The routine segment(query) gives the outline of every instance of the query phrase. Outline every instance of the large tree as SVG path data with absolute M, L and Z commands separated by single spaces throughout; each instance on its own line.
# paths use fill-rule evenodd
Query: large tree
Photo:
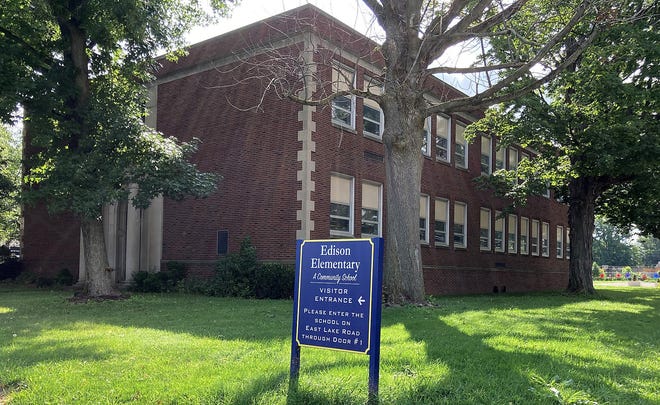
M 602 213 L 614 224 L 627 229 L 634 225 L 646 232 L 658 233 L 660 221 L 660 121 L 657 114 L 660 97 L 658 84 L 660 56 L 658 26 L 658 5 L 646 0 L 636 0 L 610 11 L 621 23 L 613 25 L 599 35 L 594 46 L 590 48 L 550 85 L 489 111 L 486 118 L 471 129 L 494 132 L 502 137 L 504 146 L 515 143 L 535 150 L 540 154 L 534 159 L 522 162 L 516 172 L 500 172 L 494 174 L 493 184 L 504 194 L 520 202 L 529 193 L 536 193 L 549 186 L 555 190 L 555 196 L 568 203 L 571 250 L 568 291 L 593 293 L 592 266 L 592 241 L 595 214 Z M 580 37 L 575 37 L 574 44 L 580 43 Z
M 4 125 L 0 125 L 0 244 L 6 244 L 20 237 L 20 208 L 18 197 L 21 180 L 21 170 L 20 166 L 21 156 L 21 149 L 17 139 L 14 138 L 8 128 Z
M 179 199 L 187 195 L 203 196 L 213 191 L 216 176 L 199 172 L 188 160 L 195 149 L 195 144 L 181 144 L 172 138 L 166 138 L 144 124 L 144 107 L 147 101 L 146 83 L 150 80 L 156 53 L 180 48 L 187 29 L 209 17 L 196 0 L 120 0 L 108 2 L 77 0 L 9 0 L 3 2 L 0 11 L 0 119 L 10 120 L 17 105 L 22 105 L 25 115 L 25 132 L 29 157 L 26 176 L 29 200 L 40 199 L 52 210 L 73 212 L 81 221 L 88 295 L 117 295 L 113 272 L 108 265 L 102 222 L 102 205 L 129 198 L 129 190 L 137 186 L 138 193 L 130 198 L 136 207 L 147 207 L 152 198 L 161 194 Z M 222 9 L 223 2 L 213 1 Z
M 310 69 L 311 64 L 300 66 L 299 62 L 307 60 L 310 54 L 316 55 L 315 65 L 326 62 L 331 67 L 333 57 L 322 50 L 306 53 L 297 58 L 284 54 L 278 66 L 276 51 L 266 58 L 268 73 L 258 74 L 255 66 L 255 77 L 261 77 L 269 88 L 276 87 L 280 93 L 299 102 L 314 105 L 327 105 L 338 96 L 355 95 L 369 98 L 379 103 L 384 113 L 383 141 L 385 150 L 387 205 L 384 287 L 385 299 L 391 303 L 424 302 L 425 296 L 419 236 L 419 198 L 423 160 L 420 152 L 423 143 L 424 121 L 429 115 L 479 111 L 496 103 L 512 99 L 535 89 L 552 79 L 560 71 L 574 63 L 594 37 L 600 26 L 609 20 L 608 8 L 601 9 L 605 1 L 571 0 L 558 3 L 545 0 L 515 0 L 511 1 L 477 0 L 363 0 L 385 35 L 379 46 L 369 43 L 358 49 L 360 42 L 342 43 L 340 32 L 336 38 L 327 38 L 335 49 L 345 47 L 346 51 L 383 61 L 382 74 L 376 74 L 378 91 L 327 85 L 327 78 L 316 74 L 324 69 Z M 429 78 L 441 74 L 470 74 L 479 78 L 479 85 L 474 86 L 475 94 L 458 98 L 435 100 L 426 97 Z M 315 92 L 303 91 L 310 82 L 317 83 Z M 579 34 L 583 40 L 578 44 L 568 43 Z M 455 49 L 469 49 L 461 54 L 457 63 Z M 297 20 L 299 26 L 306 24 Z
M 637 264 L 635 261 L 635 253 L 631 239 L 628 233 L 607 222 L 606 218 L 597 215 L 595 222 L 595 228 L 593 238 L 593 260 L 600 265 L 623 266 L 633 266 Z

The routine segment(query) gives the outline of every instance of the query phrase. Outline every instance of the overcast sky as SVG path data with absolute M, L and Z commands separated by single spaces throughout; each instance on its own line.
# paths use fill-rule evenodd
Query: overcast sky
M 201 27 L 192 31 L 188 37 L 191 44 L 213 37 L 292 9 L 307 4 L 311 4 L 319 8 L 365 35 L 373 39 L 377 39 L 380 29 L 374 20 L 373 16 L 366 6 L 359 0 L 241 0 L 239 6 L 235 7 L 229 18 L 219 20 L 217 24 L 207 27 Z
M 311 4 L 317 7 L 375 41 L 382 44 L 384 36 L 382 29 L 376 22 L 372 13 L 360 0 L 241 0 L 239 5 L 234 8 L 230 16 L 211 26 L 195 28 L 188 36 L 189 43 L 193 44 L 233 30 L 306 4 Z M 473 84 L 467 77 L 454 75 L 450 76 L 443 75 L 442 79 L 456 87 L 460 90 L 469 94 L 474 93 Z M 456 65 L 467 60 L 459 57 L 461 50 L 457 48 L 449 51 L 443 59 L 442 64 L 449 66 Z

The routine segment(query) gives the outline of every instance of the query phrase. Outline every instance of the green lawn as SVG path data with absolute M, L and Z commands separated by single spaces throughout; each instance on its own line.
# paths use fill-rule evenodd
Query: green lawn
M 188 295 L 137 294 L 124 301 L 78 304 L 67 302 L 70 292 L 24 289 L 0 284 L 0 404 L 106 404 L 125 403 L 164 404 L 361 404 L 367 401 L 368 356 L 303 347 L 298 390 L 290 392 L 288 382 L 291 332 L 292 302 L 227 299 Z M 435 307 L 386 308 L 383 313 L 380 388 L 380 401 L 384 404 L 511 404 L 563 403 L 636 404 L 660 404 L 660 288 L 600 288 L 598 297 L 590 299 L 555 294 L 471 296 L 434 299 Z

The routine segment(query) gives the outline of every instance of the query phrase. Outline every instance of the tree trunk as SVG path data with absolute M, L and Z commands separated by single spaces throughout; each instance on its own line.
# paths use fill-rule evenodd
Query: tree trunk
M 570 181 L 569 186 L 570 198 L 569 209 L 570 243 L 571 252 L 569 268 L 569 278 L 567 290 L 572 293 L 595 294 L 592 275 L 593 255 L 592 251 L 595 214 L 595 201 L 597 197 L 598 184 L 594 178 L 577 178 Z
M 103 223 L 101 219 L 88 219 L 86 218 L 81 221 L 86 275 L 85 293 L 92 297 L 117 296 L 121 295 L 116 285 L 115 278 L 115 270 L 109 267 L 106 250 L 103 227 Z
M 384 295 L 385 301 L 392 304 L 411 303 L 424 303 L 425 295 L 419 236 L 419 202 L 421 183 L 422 160 L 421 149 L 424 118 L 419 115 L 422 108 L 417 107 L 418 98 L 413 96 L 388 102 L 384 106 L 386 118 L 383 137 L 385 148 L 387 202 L 387 214 L 386 223 L 387 239 L 385 245 L 384 270 Z

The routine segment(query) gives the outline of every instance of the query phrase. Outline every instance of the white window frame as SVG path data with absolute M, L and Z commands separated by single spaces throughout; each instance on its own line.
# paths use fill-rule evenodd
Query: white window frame
M 520 238 L 519 236 L 520 254 L 523 255 L 529 255 L 529 244 L 530 240 L 529 233 L 529 218 L 521 216 L 520 219 Z
M 427 117 L 424 121 L 423 138 L 423 143 L 421 151 L 423 155 L 428 157 L 431 156 L 431 141 L 432 137 L 431 136 L 432 130 L 431 121 L 431 117 Z
M 495 151 L 495 159 L 494 166 L 495 170 L 505 169 L 506 159 L 506 149 L 496 144 Z
M 480 155 L 480 159 L 481 175 L 490 175 L 492 172 L 493 159 L 492 158 L 492 138 L 484 135 L 482 135 L 480 144 L 481 148 Z M 487 155 L 484 155 L 484 144 L 485 140 L 487 143 Z M 484 167 L 485 163 L 487 166 L 487 170 L 484 171 Z M 484 162 L 484 157 L 487 156 L 487 162 Z
M 456 122 L 455 137 L 455 151 L 454 155 L 455 163 L 455 167 L 463 169 L 468 169 L 468 145 L 467 141 L 464 136 L 465 130 L 467 125 L 460 122 Z M 463 149 L 464 153 L 462 154 L 458 151 L 460 150 L 459 146 Z M 459 142 L 459 135 L 463 140 L 460 144 Z M 463 160 L 463 164 L 460 163 L 460 160 Z
M 503 217 L 501 211 L 495 211 L 494 228 L 494 252 L 505 252 L 506 246 L 505 242 L 506 223 L 504 215 Z M 498 231 L 498 227 L 501 227 L 501 234 L 500 238 L 497 237 Z M 498 245 L 498 239 L 499 241 L 499 248 Z
M 363 135 L 369 137 L 375 138 L 381 141 L 384 127 L 384 115 L 382 110 L 375 101 L 367 99 L 363 99 Z M 378 122 L 370 118 L 364 113 L 367 108 L 378 112 L 379 116 L 379 120 Z M 366 128 L 365 122 L 369 122 L 378 125 L 379 130 L 377 134 L 369 131 Z
M 348 129 L 355 130 L 356 114 L 356 97 L 353 95 L 338 96 L 331 102 L 331 119 L 332 123 Z M 332 71 L 332 90 L 333 92 L 350 90 L 355 88 L 357 76 L 355 70 L 347 67 L 339 63 L 334 63 Z M 343 107 L 338 106 L 335 102 L 335 100 L 341 98 L 345 98 L 350 101 L 350 110 L 348 110 Z M 341 119 L 335 118 L 336 110 L 340 111 L 344 113 L 348 113 L 350 118 L 348 123 Z M 347 83 L 348 75 L 351 81 L 350 85 Z
M 566 229 L 566 239 L 565 248 L 566 252 L 565 257 L 566 259 L 570 259 L 571 246 L 570 243 L 570 229 L 568 226 Z
M 481 251 L 491 251 L 491 227 L 492 229 L 491 220 L 491 209 L 481 207 L 480 210 L 480 243 L 479 243 Z
M 332 214 L 332 209 L 330 209 L 330 219 L 334 218 L 349 221 L 349 231 L 335 230 L 332 229 L 332 224 L 330 221 L 330 235 L 333 236 L 352 237 L 354 233 L 354 177 L 338 173 L 331 173 L 331 183 L 330 200 L 330 204 L 346 204 L 341 201 L 332 201 L 332 178 L 334 177 L 344 179 L 350 181 L 349 202 L 349 217 L 341 216 Z
M 381 184 L 379 183 L 367 181 L 363 181 L 362 186 L 361 225 L 368 224 L 376 224 L 378 229 L 377 234 L 365 233 L 361 227 L 361 237 L 365 238 L 378 237 L 382 237 L 382 190 L 383 188 Z M 365 219 L 365 202 L 364 198 L 366 193 L 365 192 L 365 186 L 376 187 L 377 189 L 377 207 L 367 207 L 367 209 L 377 209 L 377 219 L 375 222 L 371 219 Z
M 429 222 L 430 224 L 429 217 L 429 203 L 430 199 L 428 195 L 421 194 L 420 197 L 420 229 L 419 227 L 420 233 L 420 243 L 425 244 L 429 244 Z M 424 228 L 422 228 L 422 219 L 424 222 Z M 421 217 L 423 213 L 426 217 Z
M 443 115 L 436 115 L 436 131 L 435 140 L 436 156 L 435 154 L 436 161 L 447 162 L 448 164 L 451 160 L 451 118 Z M 445 159 L 438 155 L 439 151 L 443 151 L 447 154 Z M 446 143 L 446 146 L 439 145 L 439 139 L 444 139 Z M 441 128 L 445 128 L 443 132 L 440 131 Z M 442 134 L 444 131 L 444 135 Z
M 564 241 L 563 243 L 564 235 L 564 230 L 563 226 L 558 225 L 556 229 L 556 257 L 560 259 L 564 256 L 563 252 L 564 248 Z
M 543 257 L 549 257 L 549 238 L 550 228 L 549 223 L 546 222 L 542 222 L 541 233 L 541 253 Z
M 382 109 L 377 102 L 368 98 L 363 98 L 363 135 L 370 138 L 374 138 L 381 141 L 384 128 L 384 114 Z M 377 95 L 381 95 L 383 91 L 383 85 L 368 76 L 364 76 L 364 91 Z M 379 112 L 379 122 L 367 117 L 365 113 L 365 108 L 369 108 Z M 378 133 L 374 133 L 366 129 L 366 122 L 377 124 L 379 129 Z
M 507 253 L 513 254 L 517 254 L 518 250 L 518 219 L 517 215 L 512 214 L 508 214 L 507 217 Z
M 540 229 L 540 221 L 532 218 L 531 224 L 532 226 L 530 235 L 530 251 L 532 256 L 540 256 L 540 248 L 541 244 L 540 235 L 541 230 Z M 533 240 L 536 239 L 536 242 Z
M 513 147 L 509 147 L 508 149 L 507 164 L 507 168 L 508 170 L 517 171 L 518 167 L 519 159 L 519 153 L 517 149 Z
M 467 208 L 468 210 L 467 204 L 463 202 L 455 201 L 454 204 L 453 226 L 452 228 L 453 240 L 453 244 L 454 248 L 462 249 L 467 248 L 467 242 L 468 244 L 467 235 Z M 457 207 L 463 206 L 463 213 L 462 218 L 457 217 Z M 458 225 L 462 225 L 462 233 L 457 231 L 456 226 Z M 457 236 L 462 238 L 462 242 L 457 242 Z M 463 223 L 457 223 L 457 218 L 459 218 Z
M 435 210 L 434 233 L 434 242 L 435 246 L 449 246 L 449 200 L 442 198 L 436 198 L 434 205 Z M 440 225 L 438 220 L 440 211 L 444 211 L 444 226 Z M 438 236 L 444 234 L 444 242 L 438 241 Z M 439 209 L 441 208 L 438 203 L 444 204 L 444 210 Z

